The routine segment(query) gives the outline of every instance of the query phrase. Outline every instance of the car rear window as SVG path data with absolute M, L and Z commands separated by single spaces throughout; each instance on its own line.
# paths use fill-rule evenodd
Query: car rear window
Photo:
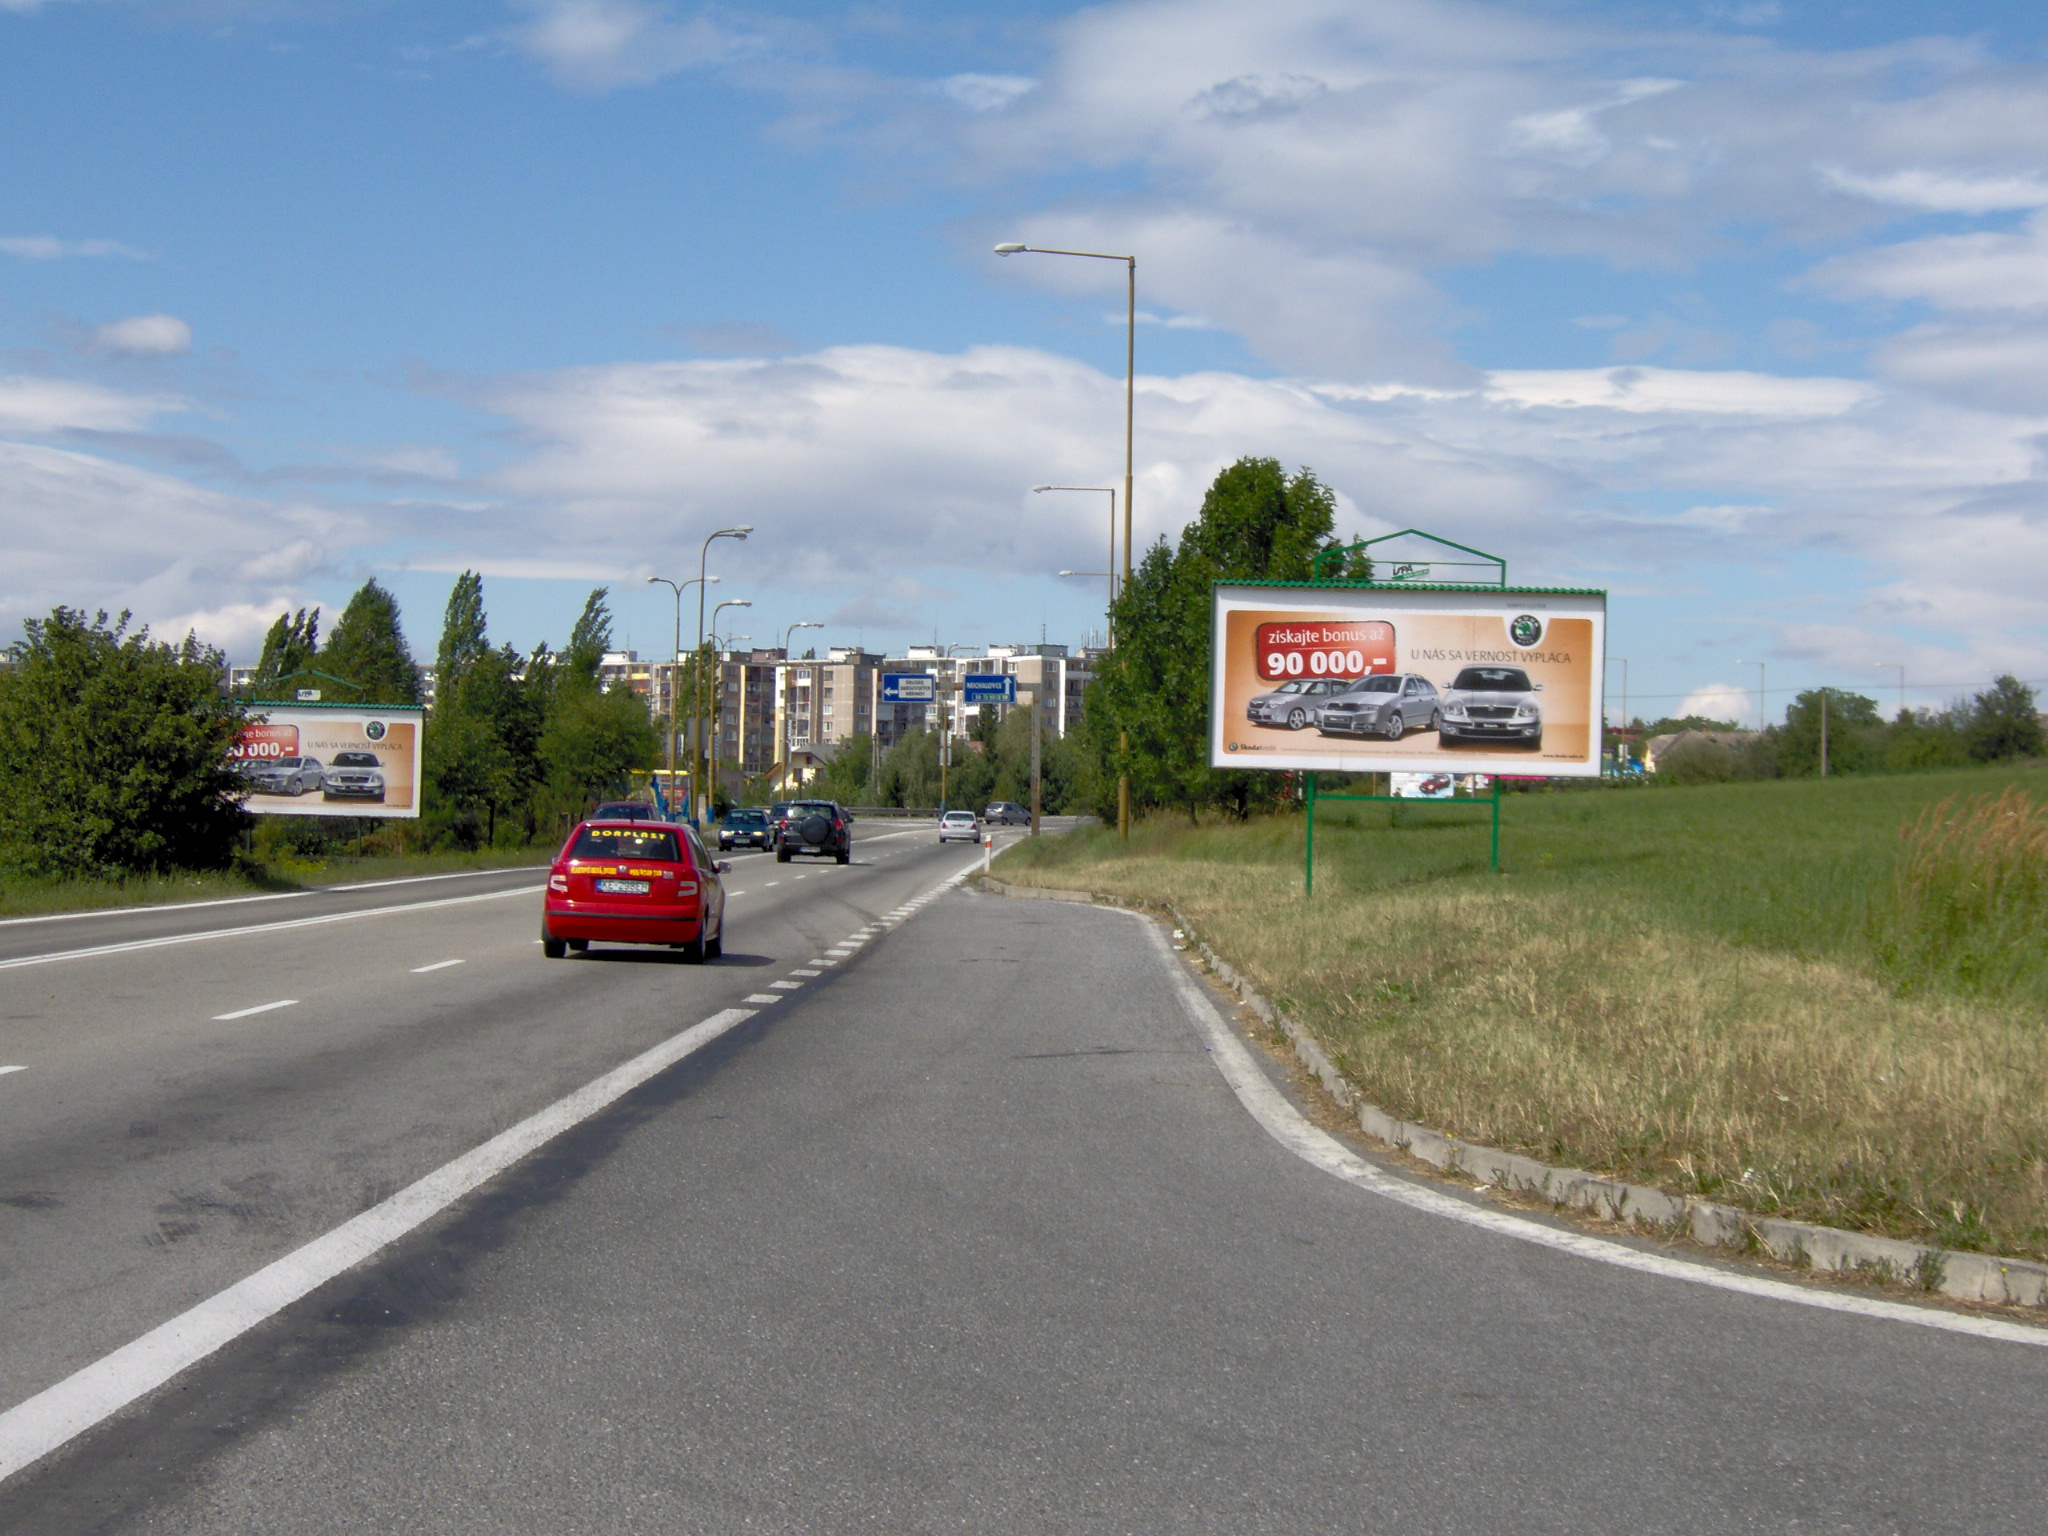
M 570 852 L 571 858 L 631 858 L 680 862 L 675 834 L 669 830 L 638 826 L 584 826 L 579 832 Z

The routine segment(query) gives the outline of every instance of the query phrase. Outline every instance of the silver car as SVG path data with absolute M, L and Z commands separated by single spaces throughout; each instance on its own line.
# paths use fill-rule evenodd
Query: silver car
M 383 802 L 385 795 L 385 783 L 377 755 L 366 751 L 345 751 L 337 753 L 325 777 L 323 787 L 325 800 L 359 799 Z
M 1444 695 L 1440 738 L 1443 743 L 1494 741 L 1534 748 L 1541 746 L 1543 727 L 1540 703 L 1535 696 L 1542 691 L 1522 668 L 1509 666 L 1467 666 L 1451 682 Z
M 964 810 L 947 810 L 941 817 L 938 829 L 938 841 L 942 844 L 950 840 L 963 840 L 979 843 L 982 839 L 982 831 L 978 820 L 973 812 Z
M 298 796 L 323 787 L 323 766 L 318 759 L 310 757 L 287 757 L 260 761 L 242 771 L 255 792 L 263 794 Z
M 1375 735 L 1396 741 L 1413 728 L 1438 729 L 1440 716 L 1439 699 L 1435 686 L 1417 675 L 1393 673 L 1366 677 L 1350 684 L 1323 706 L 1318 724 L 1321 735 Z
M 1253 724 L 1298 730 L 1317 723 L 1323 703 L 1347 685 L 1342 679 L 1290 679 L 1268 693 L 1254 697 L 1247 706 L 1247 719 Z

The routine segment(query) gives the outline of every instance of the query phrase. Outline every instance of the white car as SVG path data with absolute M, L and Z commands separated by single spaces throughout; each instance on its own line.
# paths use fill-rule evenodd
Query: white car
M 973 812 L 965 810 L 949 810 L 944 813 L 939 821 L 938 838 L 941 843 L 953 840 L 963 840 L 978 843 L 983 839 L 980 824 Z

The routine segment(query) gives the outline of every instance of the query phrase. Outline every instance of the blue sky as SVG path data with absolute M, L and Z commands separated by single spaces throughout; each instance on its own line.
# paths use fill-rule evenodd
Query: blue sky
M 1121 273 L 1111 265 L 990 254 L 1002 238 L 1139 255 L 1138 519 L 1141 542 L 1186 522 L 1214 470 L 1245 452 L 1312 466 L 1339 492 L 1347 534 L 1419 525 L 1508 556 L 1518 577 L 1607 586 L 1637 712 L 1694 704 L 1753 717 L 1760 659 L 1774 694 L 1824 681 L 1894 699 L 1900 663 L 1915 703 L 1938 703 L 2004 669 L 2048 680 L 2042 444 L 2048 411 L 2048 28 L 2037 8 L 1986 4 L 1477 4 L 1435 0 L 699 7 L 648 0 L 485 0 L 414 7 L 364 0 L 0 0 L 0 120 L 16 150 L 0 183 L 0 510 L 14 557 L 0 589 L 5 624 L 56 605 L 128 607 L 163 632 L 193 627 L 243 660 L 281 606 L 338 606 L 371 573 L 399 592 L 416 651 L 430 655 L 453 573 L 480 567 L 497 638 L 560 641 L 590 585 L 610 584 L 622 641 L 661 650 L 671 611 L 647 575 L 688 575 L 711 528 L 748 521 L 753 540 L 715 546 L 716 595 L 753 600 L 734 628 L 768 644 L 794 619 L 824 620 L 826 642 L 1080 640 L 1099 624 L 1100 584 L 1051 574 L 1103 566 L 1102 499 L 1030 495 L 1040 481 L 1107 484 L 1121 474 Z

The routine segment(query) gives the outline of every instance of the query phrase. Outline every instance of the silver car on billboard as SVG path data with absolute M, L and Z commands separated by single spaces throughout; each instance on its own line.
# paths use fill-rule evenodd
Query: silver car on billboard
M 1439 697 L 1433 684 L 1415 674 L 1392 673 L 1366 677 L 1351 683 L 1324 705 L 1317 727 L 1323 735 L 1378 736 L 1396 741 L 1412 729 L 1438 729 L 1440 716 Z
M 1444 694 L 1440 739 L 1445 745 L 1466 742 L 1498 742 L 1540 749 L 1543 732 L 1543 716 L 1538 695 L 1542 685 L 1533 683 L 1524 669 L 1512 666 L 1473 665 L 1461 669 Z
M 323 799 L 359 799 L 383 802 L 385 795 L 385 783 L 379 760 L 373 752 L 351 750 L 337 753 L 324 776 Z
M 1347 685 L 1343 679 L 1290 679 L 1271 691 L 1251 699 L 1247 706 L 1247 718 L 1252 724 L 1298 730 L 1317 724 L 1323 704 Z
M 254 792 L 261 794 L 299 796 L 323 788 L 323 766 L 317 758 L 296 756 L 260 760 L 245 766 L 240 770 Z

